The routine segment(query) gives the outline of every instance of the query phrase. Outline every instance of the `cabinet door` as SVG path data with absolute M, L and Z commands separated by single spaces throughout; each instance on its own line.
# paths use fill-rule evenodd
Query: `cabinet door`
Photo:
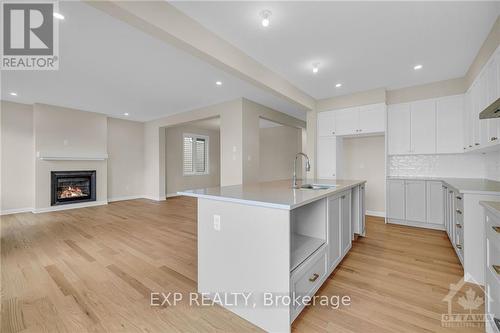
M 444 208 L 444 221 L 446 232 L 447 230 L 448 237 L 450 237 L 449 234 L 449 211 L 448 206 L 449 208 L 448 191 L 448 187 L 444 185 L 442 187 L 443 206 Z
M 464 143 L 463 128 L 463 108 L 464 104 L 463 95 L 453 96 L 439 99 L 436 103 L 436 147 L 437 153 L 459 153 L 463 152 Z
M 488 105 L 487 101 L 488 99 L 488 81 L 487 72 L 485 69 L 481 74 L 479 78 L 478 104 L 477 117 L 479 117 L 479 113 L 485 109 Z M 480 146 L 485 146 L 489 141 L 488 133 L 489 135 L 488 127 L 489 119 L 479 119 L 479 140 Z
M 332 196 L 328 198 L 328 266 L 329 270 L 333 269 L 337 265 L 340 260 L 341 256 L 341 241 L 340 243 L 341 235 L 341 198 L 338 194 L 337 196 Z
M 347 109 L 342 109 L 335 111 L 336 117 L 336 135 L 347 135 L 358 134 L 359 126 L 359 108 L 349 108 Z
M 432 154 L 436 152 L 436 100 L 425 100 L 411 103 L 411 152 L 415 154 Z
M 317 168 L 319 178 L 324 178 L 328 179 L 336 177 L 336 155 L 337 141 L 336 137 L 318 137 L 317 154 L 317 159 L 318 163 Z
M 420 222 L 426 222 L 426 185 L 425 181 L 414 181 L 407 180 L 405 183 L 405 208 L 406 220 Z
M 427 222 L 434 224 L 444 224 L 444 217 L 443 186 L 441 182 L 435 181 L 427 181 L 427 194 L 426 198 L 427 212 Z
M 387 203 L 388 211 L 387 216 L 392 219 L 405 220 L 405 184 L 404 180 L 387 180 L 387 192 L 388 190 L 387 198 L 388 202 Z
M 317 117 L 318 131 L 318 136 L 331 136 L 335 135 L 335 112 L 333 111 L 326 111 L 324 112 L 319 112 Z
M 351 190 L 341 195 L 341 255 L 344 256 L 349 250 L 351 246 L 352 242 L 351 219 Z
M 360 235 L 365 236 L 366 234 L 366 228 L 365 230 L 366 222 L 365 220 L 366 216 L 365 195 L 365 185 L 360 185 L 359 194 L 359 203 L 360 229 Z
M 410 113 L 410 105 L 405 103 L 406 104 L 400 104 L 390 105 L 388 108 L 388 150 L 390 155 L 406 154 L 410 154 L 410 124 L 411 120 Z
M 491 60 L 486 69 L 487 74 L 487 106 L 494 102 L 498 97 L 498 64 L 497 62 L 498 60 L 494 55 Z M 497 118 L 493 119 L 488 119 L 488 141 L 493 142 L 498 141 L 498 132 L 500 119 Z
M 372 133 L 385 132 L 386 124 L 386 116 L 385 118 L 386 104 L 376 104 L 372 105 L 361 106 L 359 109 L 359 133 Z
M 481 139 L 480 136 L 479 110 L 480 107 L 479 102 L 480 97 L 479 96 L 479 91 L 480 87 L 479 82 L 474 82 L 471 88 L 471 104 L 472 106 L 470 114 L 471 119 L 472 131 L 472 148 L 479 148 Z
M 472 113 L 472 101 L 471 90 L 469 89 L 465 95 L 464 100 L 464 119 L 463 123 L 464 139 L 464 145 L 463 150 L 470 150 L 473 146 L 473 136 Z

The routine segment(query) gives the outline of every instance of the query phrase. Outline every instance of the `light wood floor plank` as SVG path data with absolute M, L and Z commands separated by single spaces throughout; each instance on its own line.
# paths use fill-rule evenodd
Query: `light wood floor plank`
M 179 197 L 156 203 L 145 199 L 117 202 L 104 206 L 40 214 L 23 213 L 1 217 L 1 271 L 2 285 L 1 332 L 243 332 L 260 331 L 258 328 L 219 306 L 207 307 L 190 307 L 184 302 L 176 306 L 150 307 L 150 292 L 181 292 L 185 295 L 196 290 L 197 269 L 196 198 Z M 316 305 L 307 307 L 293 324 L 293 331 L 300 332 L 483 332 L 483 328 L 445 328 L 441 326 L 441 314 L 447 312 L 447 304 L 441 300 L 448 292 L 449 284 L 459 282 L 463 272 L 445 232 L 384 224 L 383 219 L 367 217 L 367 237 L 354 241 L 352 250 L 319 291 L 317 295 L 334 296 L 350 295 L 352 306 L 335 309 Z M 481 289 L 471 286 L 481 296 Z M 463 296 L 465 291 L 459 291 L 458 297 Z

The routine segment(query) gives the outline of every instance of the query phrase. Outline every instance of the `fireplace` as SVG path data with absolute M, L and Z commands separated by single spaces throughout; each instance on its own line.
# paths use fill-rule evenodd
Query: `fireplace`
M 83 202 L 96 201 L 96 170 L 90 171 L 51 171 L 51 206 L 57 205 Z

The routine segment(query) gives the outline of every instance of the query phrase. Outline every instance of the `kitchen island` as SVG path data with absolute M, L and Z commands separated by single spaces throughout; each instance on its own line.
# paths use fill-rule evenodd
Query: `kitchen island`
M 354 233 L 364 235 L 364 191 L 365 181 L 337 180 L 326 180 L 316 179 L 308 182 L 311 188 L 293 189 L 291 181 L 276 181 L 184 191 L 179 194 L 198 198 L 198 291 L 238 315 L 267 331 L 278 332 L 289 332 L 293 321 L 303 309 L 308 297 L 314 294 L 351 248 Z M 233 299 L 239 295 L 239 302 Z M 300 301 L 293 302 L 294 297 Z

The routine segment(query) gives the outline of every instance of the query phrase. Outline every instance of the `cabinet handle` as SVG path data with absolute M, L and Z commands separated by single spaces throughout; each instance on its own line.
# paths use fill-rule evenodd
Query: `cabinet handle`
M 454 192 L 450 190 L 449 193 L 452 194 Z
M 456 199 L 461 200 L 462 200 L 462 197 L 458 196 L 456 196 Z
M 332 135 L 335 135 L 335 132 L 333 130 Z
M 493 270 L 499 275 L 500 275 L 500 266 L 498 265 L 492 265 Z
M 345 195 L 343 195 L 342 194 L 341 199 L 345 199 Z
M 491 141 L 495 141 L 499 139 L 496 137 L 491 137 L 490 141 L 491 139 Z
M 500 233 L 500 227 L 498 226 L 493 226 L 492 228 L 495 232 Z
M 457 223 L 456 226 L 461 229 L 462 227 L 462 225 Z
M 472 148 L 472 145 L 467 146 L 470 148 Z
M 480 143 L 475 143 L 475 146 L 480 146 Z
M 456 246 L 458 249 L 462 249 L 462 246 L 460 244 L 456 244 Z
M 463 212 L 458 209 L 456 211 L 456 213 L 457 213 L 461 215 L 462 213 Z
M 314 273 L 312 277 L 310 278 L 309 279 L 310 282 L 313 282 L 317 280 L 319 276 L 318 274 Z

